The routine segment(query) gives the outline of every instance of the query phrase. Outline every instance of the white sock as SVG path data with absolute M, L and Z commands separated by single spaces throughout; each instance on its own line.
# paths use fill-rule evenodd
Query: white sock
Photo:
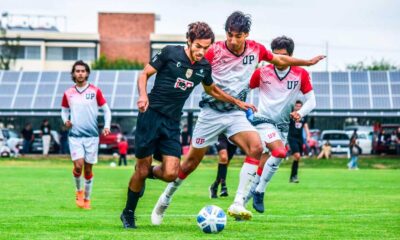
M 90 196 L 92 191 L 93 183 L 94 176 L 93 178 L 93 176 L 89 179 L 85 179 L 85 198 L 86 200 L 90 200 Z
M 164 191 L 164 194 L 166 198 L 170 199 L 176 191 L 181 184 L 182 184 L 183 180 L 183 179 L 178 178 L 174 181 L 169 183 Z
M 251 199 L 252 195 L 252 192 L 254 192 L 256 188 L 260 181 L 260 177 L 257 173 L 253 180 L 251 184 L 250 190 L 247 195 L 245 199 L 245 200 L 244 204 L 248 204 L 246 203 Z
M 256 165 L 245 162 L 242 167 L 240 172 L 239 179 L 239 183 L 234 202 L 239 204 L 244 205 L 244 201 L 250 190 L 250 187 L 255 175 L 256 175 L 256 171 L 258 166 Z
M 81 176 L 77 177 L 74 176 L 74 178 L 76 186 L 76 191 L 81 191 L 82 186 L 81 185 Z
M 265 190 L 268 184 L 275 173 L 277 171 L 282 160 L 281 158 L 277 158 L 273 156 L 270 156 L 264 166 L 263 171 L 261 176 L 260 181 L 258 185 L 255 190 L 257 192 L 261 192 L 259 193 L 265 192 Z

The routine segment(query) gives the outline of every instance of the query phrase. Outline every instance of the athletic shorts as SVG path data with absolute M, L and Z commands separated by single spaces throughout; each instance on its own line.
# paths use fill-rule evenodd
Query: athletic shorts
M 143 113 L 139 113 L 136 127 L 135 138 L 135 157 L 141 159 L 153 155 L 154 159 L 161 161 L 162 159 L 162 155 L 173 156 L 180 158 L 181 154 L 180 133 L 180 125 L 179 121 L 174 120 L 150 108 L 149 108 Z
M 229 142 L 229 141 L 225 135 L 224 134 L 220 134 L 218 138 L 218 142 L 216 143 L 216 147 L 218 151 L 218 152 L 222 150 L 226 150 L 228 154 L 228 161 L 230 161 L 233 157 L 236 152 L 237 148 L 237 146 Z
M 210 108 L 206 106 L 207 107 L 202 108 L 195 126 L 192 138 L 192 146 L 196 148 L 203 148 L 211 145 L 217 143 L 219 134 L 224 134 L 228 138 L 238 133 L 248 131 L 256 131 L 256 130 L 247 119 L 244 111 L 238 110 L 234 110 L 227 112 L 219 112 Z
M 288 132 L 283 132 L 277 128 L 274 124 L 267 123 L 264 123 L 256 125 L 256 128 L 258 132 L 262 142 L 264 150 L 264 153 L 267 153 L 269 151 L 267 147 L 266 146 L 267 143 L 271 143 L 278 140 L 282 141 L 284 145 L 286 145 Z
M 72 161 L 78 160 L 83 158 L 86 163 L 92 164 L 96 164 L 98 160 L 98 159 L 99 137 L 70 137 L 68 138 L 69 144 L 71 157 Z
M 291 154 L 298 153 L 302 154 L 303 152 L 303 141 L 295 138 L 288 138 L 289 147 L 290 147 Z

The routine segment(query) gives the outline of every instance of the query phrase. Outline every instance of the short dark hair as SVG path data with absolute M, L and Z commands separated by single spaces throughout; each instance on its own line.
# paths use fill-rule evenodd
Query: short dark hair
M 188 30 L 186 34 L 186 38 L 192 42 L 197 39 L 211 39 L 211 43 L 214 43 L 215 39 L 215 36 L 211 28 L 207 23 L 203 22 L 193 22 L 188 25 Z
M 251 16 L 240 11 L 234 11 L 227 19 L 225 25 L 225 31 L 227 32 L 231 32 L 233 31 L 238 32 L 249 33 L 251 28 L 252 21 L 251 20 Z
M 79 60 L 75 62 L 72 67 L 71 72 L 72 79 L 75 83 L 76 82 L 74 77 L 73 74 L 75 70 L 76 66 L 84 66 L 86 71 L 88 74 L 89 76 L 90 72 L 90 68 L 88 64 L 81 60 Z
M 297 104 L 302 104 L 303 106 L 303 102 L 300 100 L 298 100 L 294 103 Z
M 292 39 L 285 36 L 281 36 L 274 39 L 271 43 L 271 47 L 272 51 L 282 49 L 286 49 L 286 50 L 290 56 L 293 54 L 294 48 L 294 42 Z

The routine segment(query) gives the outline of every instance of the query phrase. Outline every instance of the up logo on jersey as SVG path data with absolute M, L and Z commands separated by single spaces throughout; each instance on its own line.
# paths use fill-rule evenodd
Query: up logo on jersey
M 295 89 L 296 87 L 299 83 L 299 81 L 287 81 L 287 88 L 290 89 Z
M 244 56 L 243 60 L 243 64 L 245 65 L 250 64 L 250 66 L 255 59 L 255 56 L 253 55 L 246 55 L 248 56 Z
M 194 83 L 190 81 L 180 78 L 177 78 L 177 80 L 175 84 L 174 88 L 178 88 L 184 91 L 185 91 L 189 88 L 190 88 L 194 87 Z
M 85 99 L 90 100 L 94 99 L 95 95 L 95 93 L 86 93 L 85 95 Z

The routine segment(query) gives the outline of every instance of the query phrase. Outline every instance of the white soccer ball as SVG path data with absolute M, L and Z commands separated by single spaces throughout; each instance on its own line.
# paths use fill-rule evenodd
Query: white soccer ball
M 111 162 L 110 165 L 110 167 L 116 167 L 117 165 L 115 162 Z
M 213 205 L 208 205 L 201 209 L 197 217 L 197 223 L 201 230 L 205 233 L 218 233 L 222 231 L 226 225 L 227 221 L 227 218 L 225 213 L 220 207 Z

